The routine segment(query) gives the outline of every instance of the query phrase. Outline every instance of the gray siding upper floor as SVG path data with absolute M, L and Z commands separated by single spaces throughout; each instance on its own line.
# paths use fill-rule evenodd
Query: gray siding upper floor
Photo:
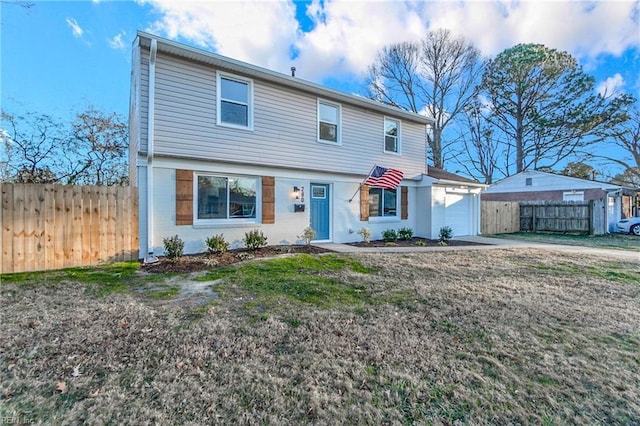
M 360 107 L 342 103 L 342 140 L 340 145 L 317 142 L 317 106 L 318 96 L 253 78 L 254 116 L 254 130 L 237 129 L 216 125 L 216 70 L 212 66 L 158 52 L 155 71 L 154 154 L 281 167 L 289 167 L 345 173 L 366 174 L 374 164 L 401 169 L 407 178 L 424 172 L 425 152 L 425 124 L 400 119 L 402 155 L 384 153 L 384 114 L 368 111 Z M 140 151 L 145 152 L 147 148 L 149 53 L 143 48 L 141 53 L 140 92 Z

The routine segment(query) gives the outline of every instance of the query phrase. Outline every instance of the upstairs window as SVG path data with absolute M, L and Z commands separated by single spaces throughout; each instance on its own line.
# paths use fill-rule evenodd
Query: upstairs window
M 217 121 L 218 125 L 228 126 L 246 129 L 253 129 L 253 84 L 252 80 L 242 78 L 222 73 L 218 73 L 217 78 L 217 110 L 218 108 Z
M 399 121 L 388 118 L 385 118 L 384 123 L 384 152 L 399 154 L 400 152 L 400 125 Z
M 322 142 L 328 142 L 338 144 L 340 144 L 340 133 L 341 109 L 340 105 L 328 101 L 318 100 L 318 140 Z

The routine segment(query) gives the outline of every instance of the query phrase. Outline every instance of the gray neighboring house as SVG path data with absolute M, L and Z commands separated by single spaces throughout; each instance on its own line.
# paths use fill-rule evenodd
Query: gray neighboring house
M 582 201 L 601 200 L 606 208 L 606 222 L 608 226 L 608 232 L 615 232 L 615 226 L 617 221 L 624 218 L 640 215 L 638 204 L 640 189 L 631 187 L 538 171 L 524 171 L 501 180 L 491 185 L 481 195 L 482 201 Z

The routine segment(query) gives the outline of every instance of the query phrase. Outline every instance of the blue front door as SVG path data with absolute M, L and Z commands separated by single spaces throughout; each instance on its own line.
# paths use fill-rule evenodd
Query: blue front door
M 311 183 L 311 226 L 316 232 L 315 240 L 330 240 L 330 211 L 329 184 L 321 184 Z

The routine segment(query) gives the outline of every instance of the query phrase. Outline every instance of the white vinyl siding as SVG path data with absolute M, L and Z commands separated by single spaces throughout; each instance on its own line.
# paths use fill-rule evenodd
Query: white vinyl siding
M 414 176 L 424 172 L 425 147 L 424 143 L 425 125 L 402 120 L 402 155 L 393 157 L 393 164 L 380 148 L 381 129 L 384 125 L 384 115 L 347 104 L 341 104 L 340 147 L 334 143 L 317 143 L 317 96 L 253 79 L 253 133 L 234 128 L 216 125 L 216 70 L 206 65 L 159 53 L 156 64 L 155 151 L 156 155 L 244 164 L 260 164 L 266 166 L 321 170 L 332 172 L 365 175 L 375 163 L 400 169 L 408 176 Z M 149 83 L 144 64 L 141 68 L 143 81 L 142 88 Z M 146 133 L 142 139 L 146 150 Z M 143 115 L 146 120 L 146 108 L 142 107 Z M 142 106 L 146 101 L 143 93 Z

